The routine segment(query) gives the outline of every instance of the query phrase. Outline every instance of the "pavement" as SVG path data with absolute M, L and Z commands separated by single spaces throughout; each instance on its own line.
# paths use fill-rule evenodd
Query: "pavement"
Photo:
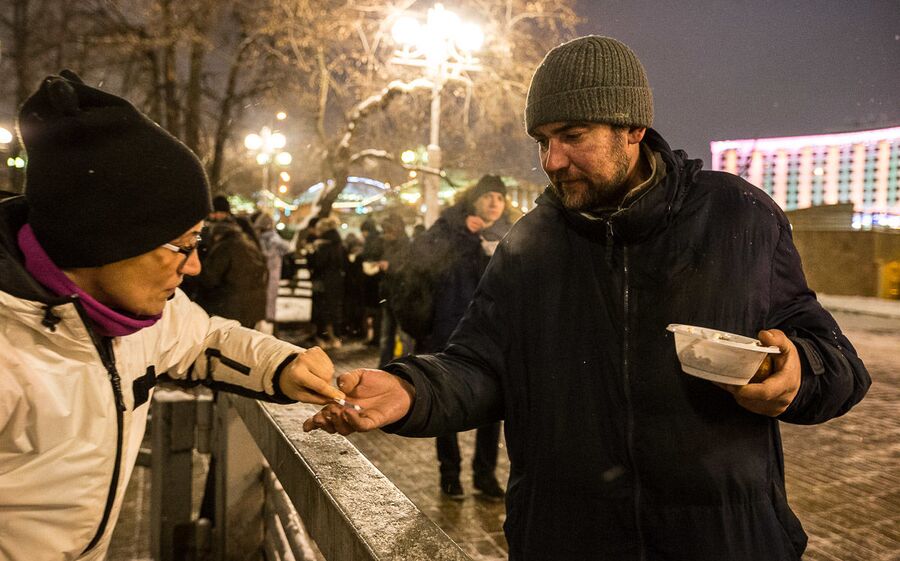
M 842 312 L 854 314 L 860 314 L 895 319 L 900 319 L 900 300 L 890 300 L 877 298 L 857 296 L 843 296 L 818 293 L 817 298 L 824 307 L 833 313 L 836 312 Z
M 900 561 L 900 445 L 900 302 L 866 298 L 818 295 L 820 300 L 833 313 L 867 365 L 874 382 L 866 398 L 848 414 L 819 426 L 782 425 L 788 499 L 811 539 L 803 561 Z M 504 503 L 487 501 L 472 491 L 470 463 L 474 446 L 474 431 L 459 434 L 463 463 L 462 481 L 466 494 L 461 502 L 441 496 L 434 440 L 405 438 L 376 431 L 347 437 L 364 454 L 420 508 L 476 561 L 506 561 L 508 549 L 502 529 L 505 513 Z M 377 364 L 377 350 L 359 343 L 350 343 L 338 350 L 329 350 L 339 372 L 361 367 L 372 368 Z M 141 558 L 133 546 L 145 537 L 142 523 L 124 515 L 117 530 L 120 543 L 130 543 L 132 554 L 110 555 L 109 560 Z M 150 479 L 138 468 L 128 491 L 131 503 L 140 503 Z M 502 439 L 497 478 L 504 483 L 508 476 L 509 466 Z

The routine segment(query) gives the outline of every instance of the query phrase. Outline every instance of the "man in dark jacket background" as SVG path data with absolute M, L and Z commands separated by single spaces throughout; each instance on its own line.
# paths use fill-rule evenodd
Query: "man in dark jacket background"
M 202 271 L 193 282 L 196 286 L 195 301 L 211 315 L 218 315 L 239 321 L 244 327 L 253 328 L 266 317 L 266 299 L 268 271 L 265 259 L 257 243 L 248 236 L 232 214 L 227 198 L 221 195 L 213 198 L 213 211 L 208 218 L 205 234 L 208 238 L 206 251 L 202 258 Z
M 402 217 L 398 214 L 393 213 L 387 215 L 382 222 L 382 250 L 381 259 L 375 262 L 381 274 L 381 279 L 379 285 L 381 316 L 380 338 L 379 345 L 379 368 L 383 367 L 394 359 L 398 339 L 402 347 L 402 355 L 412 353 L 413 342 L 411 337 L 400 329 L 395 313 L 397 301 L 391 297 L 391 292 L 397 281 L 396 274 L 405 258 L 409 248 L 410 241 L 405 229 L 405 224 Z
M 865 367 L 837 324 L 808 289 L 786 217 L 770 197 L 736 175 L 701 170 L 701 162 L 671 148 L 652 126 L 653 102 L 643 66 L 630 48 L 613 39 L 588 35 L 550 50 L 531 81 L 525 111 L 526 131 L 538 142 L 541 164 L 551 182 L 534 209 L 516 224 L 498 248 L 464 317 L 442 354 L 407 357 L 380 370 L 357 370 L 342 375 L 338 385 L 365 410 L 362 414 L 329 405 L 304 425 L 345 434 L 379 427 L 406 436 L 430 436 L 504 419 L 510 464 L 505 528 L 511 560 L 578 559 L 729 561 L 800 560 L 808 538 L 786 499 L 779 421 L 814 425 L 843 414 L 863 398 L 871 382 Z M 763 344 L 780 347 L 771 369 L 745 386 L 717 384 L 682 373 L 667 324 L 691 324 L 759 338 Z
M 485 175 L 474 185 L 459 195 L 459 201 L 444 211 L 439 219 L 414 242 L 393 283 L 396 287 L 389 297 L 401 327 L 414 326 L 417 353 L 436 353 L 443 349 L 472 299 L 480 279 L 500 240 L 510 229 L 509 211 L 506 205 L 506 188 L 501 178 L 495 175 Z M 495 476 L 498 453 L 500 422 L 492 422 L 477 428 L 476 449 L 472 463 L 474 487 L 486 498 L 500 500 L 506 495 Z M 464 493 L 460 480 L 461 458 L 456 431 L 436 437 L 437 456 L 440 464 L 440 486 L 443 493 L 453 499 L 463 499 Z

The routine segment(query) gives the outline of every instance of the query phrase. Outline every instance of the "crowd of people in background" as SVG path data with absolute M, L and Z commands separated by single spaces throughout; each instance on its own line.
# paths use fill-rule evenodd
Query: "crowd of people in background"
M 239 320 L 245 326 L 272 333 L 276 317 L 276 302 L 280 281 L 297 281 L 296 261 L 305 261 L 311 286 L 311 333 L 306 343 L 326 349 L 341 349 L 344 340 L 358 341 L 378 349 L 378 368 L 382 368 L 395 359 L 413 352 L 438 352 L 443 348 L 472 299 L 480 279 L 501 238 L 507 233 L 515 218 L 506 198 L 506 188 L 500 176 L 485 175 L 469 188 L 460 192 L 456 200 L 427 231 L 422 224 L 409 228 L 400 213 L 388 212 L 377 218 L 367 217 L 359 226 L 359 233 L 340 234 L 346 227 L 334 216 L 312 217 L 290 242 L 276 231 L 271 215 L 235 216 L 225 196 L 216 197 L 204 233 L 201 273 L 189 282 L 190 296 L 210 313 Z M 501 426 L 498 421 L 478 428 L 472 468 L 474 488 L 485 498 L 500 500 L 506 495 L 495 475 Z M 441 493 L 456 501 L 465 496 L 460 479 L 461 457 L 456 433 L 450 433 L 436 438 Z
M 213 211 L 206 220 L 199 252 L 204 268 L 199 276 L 187 278 L 183 286 L 188 295 L 210 313 L 239 320 L 242 325 L 273 334 L 275 328 L 279 283 L 297 283 L 299 267 L 308 269 L 312 302 L 310 320 L 313 331 L 306 342 L 327 349 L 340 348 L 347 339 L 378 348 L 379 368 L 399 356 L 412 353 L 417 340 L 428 349 L 440 344 L 461 316 L 491 252 L 510 225 L 510 207 L 506 204 L 505 187 L 499 177 L 489 175 L 458 195 L 457 201 L 427 233 L 424 224 L 410 224 L 397 212 L 389 211 L 375 218 L 369 217 L 343 235 L 348 226 L 334 216 L 312 218 L 291 238 L 280 235 L 270 214 L 258 211 L 250 215 L 233 214 L 228 200 L 223 194 L 213 198 Z M 503 218 L 485 227 L 474 206 L 488 184 L 492 186 Z M 468 248 L 450 252 L 454 256 L 436 261 L 432 249 L 413 249 L 413 240 L 430 243 L 449 234 L 449 247 L 456 248 L 459 241 L 468 237 Z M 411 334 L 421 329 L 422 303 L 427 303 L 426 313 L 432 313 L 434 300 L 452 308 L 452 314 L 438 310 L 436 334 Z M 467 277 L 461 286 L 459 277 L 438 286 L 437 277 L 443 274 L 458 277 L 463 269 Z M 397 319 L 401 316 L 414 324 L 406 327 Z

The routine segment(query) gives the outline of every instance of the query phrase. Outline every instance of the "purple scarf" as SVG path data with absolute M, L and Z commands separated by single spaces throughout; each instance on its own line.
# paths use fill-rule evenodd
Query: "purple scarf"
M 36 239 L 29 224 L 25 224 L 18 233 L 18 245 L 25 257 L 25 268 L 36 280 L 58 296 L 76 296 L 81 300 L 87 315 L 93 323 L 94 331 L 103 336 L 114 337 L 126 336 L 153 325 L 161 318 L 161 314 L 150 316 L 137 316 L 114 310 L 97 301 L 80 288 L 55 265 Z

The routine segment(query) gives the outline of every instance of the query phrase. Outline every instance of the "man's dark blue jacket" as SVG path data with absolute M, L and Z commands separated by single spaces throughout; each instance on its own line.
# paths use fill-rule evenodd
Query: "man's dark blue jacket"
M 846 412 L 863 397 L 871 382 L 865 367 L 837 325 L 808 289 L 785 215 L 765 193 L 733 175 L 700 170 L 700 162 L 674 151 L 650 128 L 643 142 L 662 155 L 667 171 L 664 180 L 606 219 L 592 219 L 565 209 L 550 189 L 539 198 L 537 207 L 517 223 L 501 243 L 480 284 L 474 300 L 443 353 L 407 358 L 387 368 L 415 384 L 416 398 L 409 416 L 387 429 L 407 436 L 428 436 L 469 429 L 503 418 L 511 463 L 505 527 L 512 561 L 562 559 L 733 561 L 800 560 L 807 536 L 786 502 L 779 421 L 743 410 L 727 391 L 681 372 L 668 323 L 692 324 L 755 337 L 759 329 L 781 328 L 798 347 L 803 369 L 801 389 L 780 421 L 804 424 L 821 423 Z

